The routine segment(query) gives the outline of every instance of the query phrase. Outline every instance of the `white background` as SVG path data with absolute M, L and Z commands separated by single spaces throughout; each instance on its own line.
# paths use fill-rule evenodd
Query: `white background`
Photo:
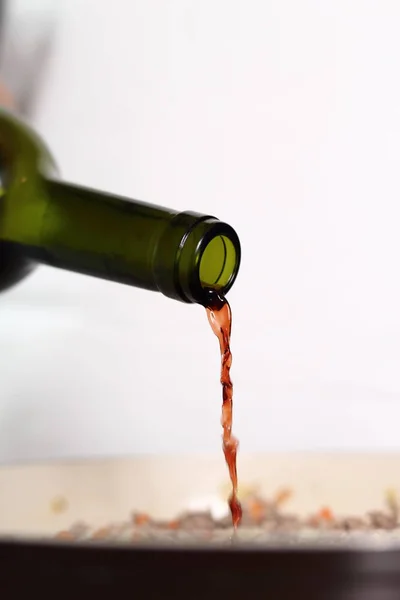
M 243 452 L 272 449 L 379 449 L 400 447 L 400 4 L 394 0 L 273 0 L 263 1 L 203 0 L 71 0 L 54 4 L 54 39 L 32 122 L 52 149 L 65 179 L 179 209 L 210 212 L 233 225 L 241 237 L 243 253 L 242 269 L 229 297 L 234 315 L 232 373 L 235 385 L 235 430 Z M 33 276 L 0 297 L 0 460 L 22 460 L 61 456 L 218 452 L 220 447 L 219 350 L 200 307 L 181 304 L 155 294 L 42 267 Z M 49 20 L 45 2 L 27 0 L 12 24 L 14 37 L 22 45 L 36 22 Z

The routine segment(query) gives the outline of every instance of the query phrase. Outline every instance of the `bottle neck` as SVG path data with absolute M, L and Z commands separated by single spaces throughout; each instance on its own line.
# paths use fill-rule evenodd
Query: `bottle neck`
M 18 119 L 0 110 L 0 176 L 5 192 L 0 198 L 0 290 L 21 279 L 34 261 L 151 290 L 158 290 L 170 297 L 187 302 L 207 303 L 209 288 L 223 294 L 228 291 L 236 277 L 240 262 L 240 245 L 237 235 L 231 227 L 212 217 L 188 212 L 182 213 L 49 179 L 57 169 L 47 148 L 32 130 Z
M 164 295 L 186 302 L 206 303 L 206 287 L 213 286 L 218 287 L 218 277 L 212 274 L 202 282 L 201 265 L 205 250 L 212 240 L 221 236 L 234 240 L 237 262 L 240 257 L 240 246 L 235 232 L 227 225 L 211 217 L 189 212 L 183 213 L 54 180 L 37 177 L 13 182 L 1 202 L 0 237 L 9 244 L 15 245 L 28 257 L 34 261 L 56 267 L 150 290 L 161 291 Z M 233 282 L 239 265 L 235 264 L 223 283 L 226 291 Z
M 3 239 L 23 245 L 25 254 L 37 262 L 64 269 L 155 291 L 157 287 L 153 279 L 151 266 L 154 250 L 162 233 L 176 213 L 109 194 L 59 181 L 42 178 L 33 182 L 27 182 L 6 194 L 7 207 L 3 219 Z

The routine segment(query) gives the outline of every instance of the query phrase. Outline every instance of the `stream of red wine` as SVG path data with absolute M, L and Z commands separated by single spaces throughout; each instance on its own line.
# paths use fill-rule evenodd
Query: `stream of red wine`
M 221 422 L 223 429 L 223 449 L 226 462 L 228 466 L 232 489 L 229 499 L 229 505 L 231 512 L 233 525 L 236 529 L 242 520 L 242 508 L 237 496 L 238 488 L 236 458 L 237 457 L 238 441 L 232 434 L 233 385 L 230 375 L 230 370 L 232 362 L 232 356 L 230 348 L 230 343 L 232 322 L 232 318 L 230 306 L 227 300 L 223 297 L 219 296 L 216 292 L 212 292 L 208 303 L 206 307 L 207 316 L 212 329 L 219 341 L 221 356 L 221 377 L 223 404 L 222 405 L 222 417 Z

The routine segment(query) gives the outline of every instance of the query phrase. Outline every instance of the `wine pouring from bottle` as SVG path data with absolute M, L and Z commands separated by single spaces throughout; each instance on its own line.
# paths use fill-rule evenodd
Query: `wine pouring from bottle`
M 37 135 L 20 120 L 4 111 L 0 111 L 0 161 L 2 190 L 0 198 L 0 292 L 19 282 L 39 263 L 151 290 L 158 291 L 171 298 L 185 302 L 207 304 L 209 291 L 213 290 L 223 296 L 229 291 L 238 273 L 241 253 L 239 239 L 233 228 L 212 216 L 191 212 L 181 212 L 62 182 L 56 178 L 56 168 L 50 153 Z

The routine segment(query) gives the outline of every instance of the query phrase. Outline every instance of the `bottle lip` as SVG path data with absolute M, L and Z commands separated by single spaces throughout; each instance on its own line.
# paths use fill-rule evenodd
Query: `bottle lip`
M 186 303 L 195 303 L 208 306 L 211 289 L 224 295 L 230 290 L 237 276 L 241 260 L 241 248 L 239 238 L 235 230 L 229 225 L 212 216 L 186 211 L 176 214 L 164 231 L 155 247 L 153 262 L 153 268 L 154 280 L 158 290 L 168 297 Z M 225 237 L 232 243 L 235 253 L 235 263 L 227 281 L 224 286 L 206 286 L 202 284 L 200 275 L 202 258 L 206 249 L 212 240 L 221 236 Z
M 184 286 L 186 289 L 181 288 L 183 293 L 187 296 L 186 301 L 198 303 L 206 306 L 209 301 L 211 286 L 204 286 L 201 281 L 200 274 L 200 270 L 201 260 L 207 247 L 213 239 L 222 236 L 227 237 L 232 243 L 236 253 L 234 267 L 226 284 L 216 289 L 220 294 L 225 295 L 229 292 L 235 281 L 240 267 L 241 259 L 241 247 L 239 238 L 235 230 L 231 226 L 226 223 L 214 218 L 208 218 L 201 222 L 211 226 L 201 237 L 195 249 L 194 263 L 194 267 L 191 271 L 188 286 Z

